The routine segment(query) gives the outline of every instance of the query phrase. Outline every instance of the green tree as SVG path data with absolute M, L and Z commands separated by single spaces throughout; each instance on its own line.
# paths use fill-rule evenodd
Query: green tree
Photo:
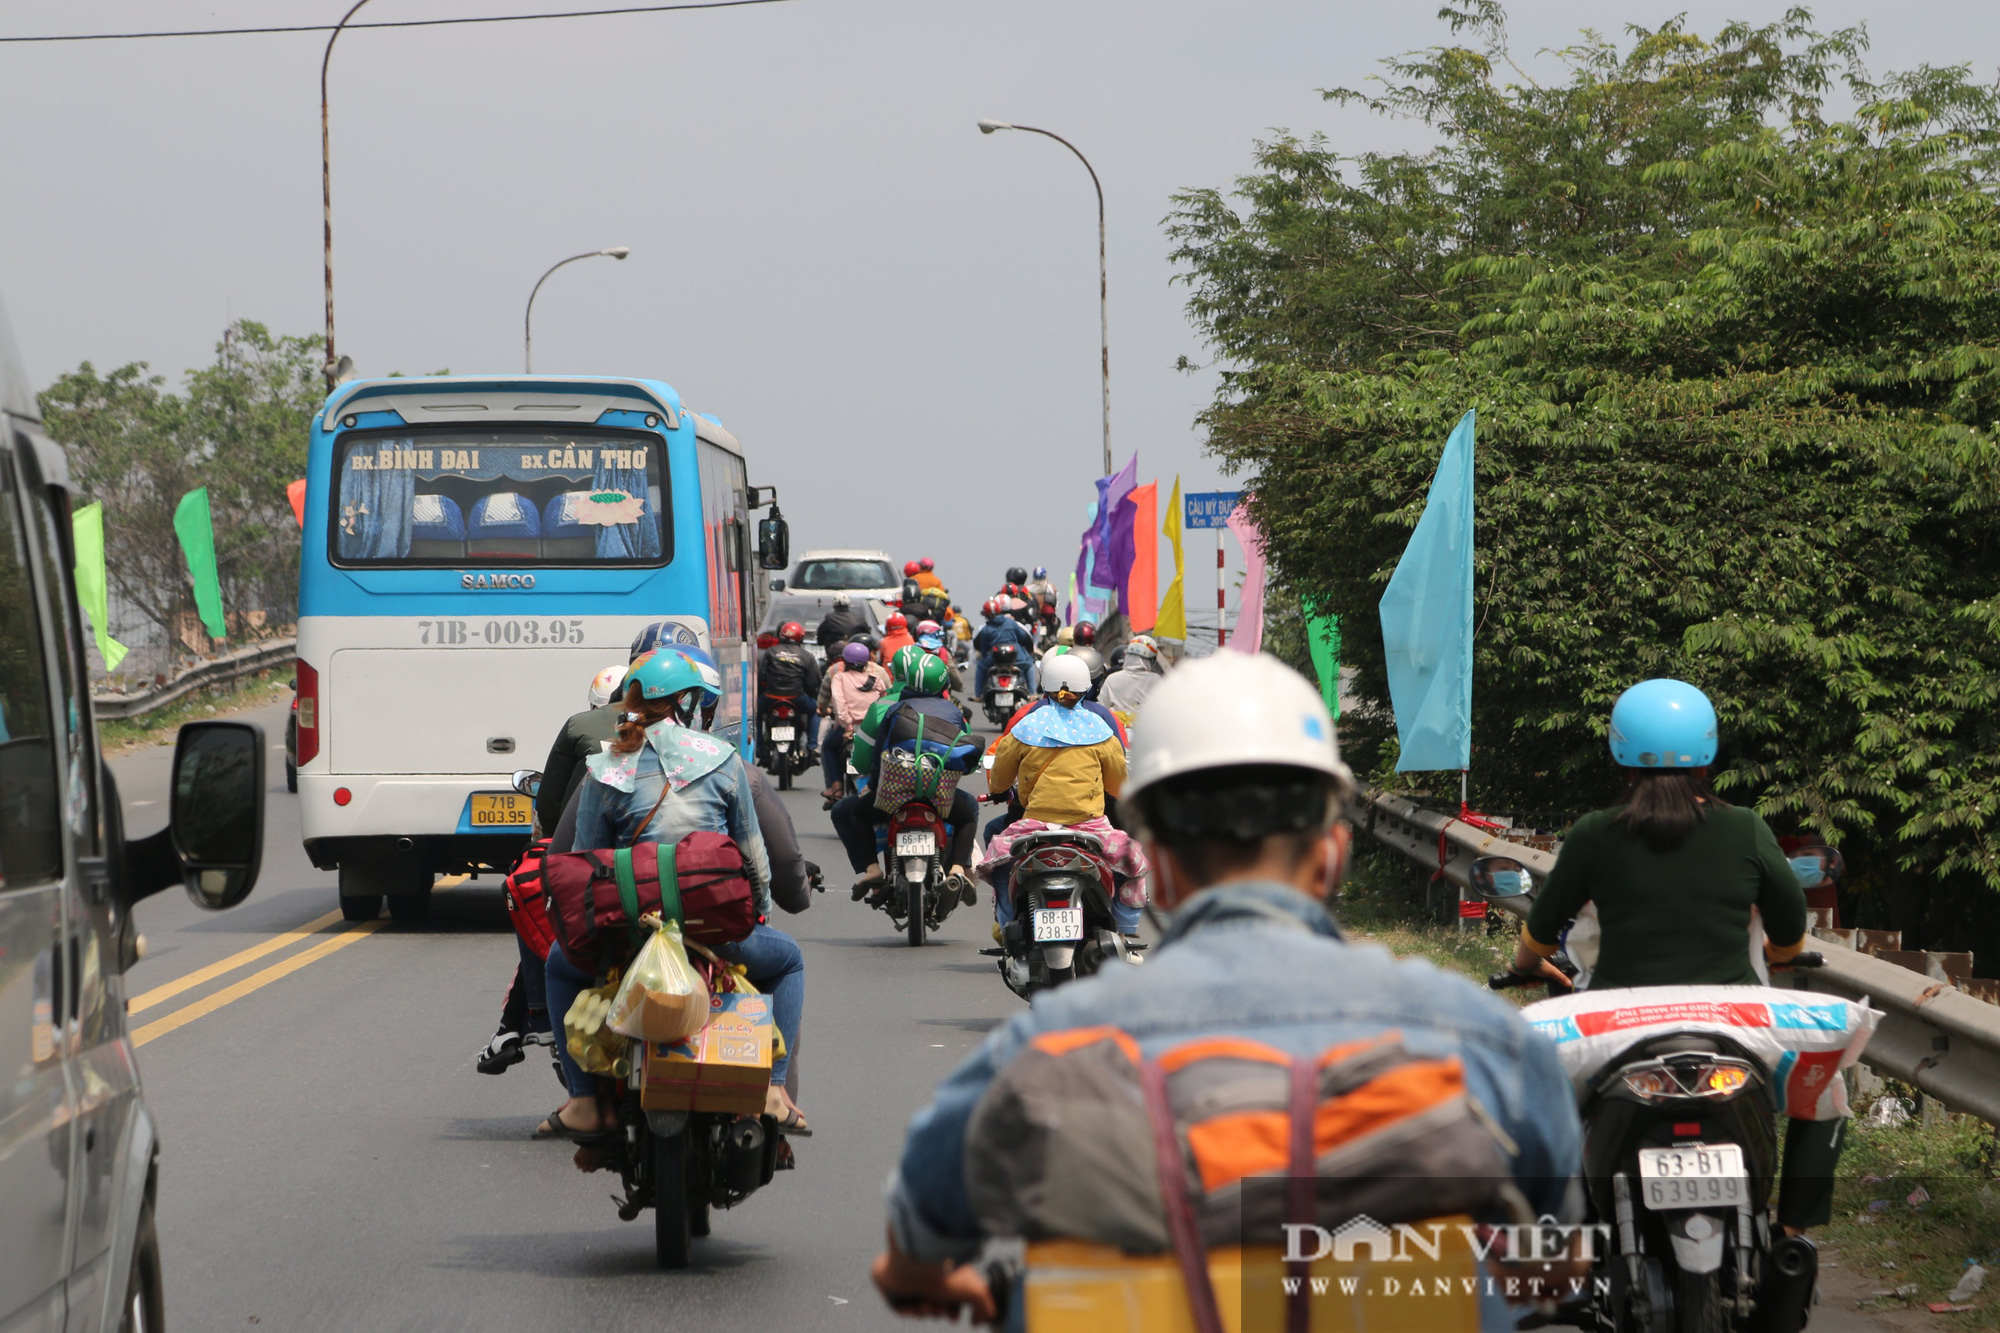
M 212 364 L 189 372 L 184 394 L 175 394 L 140 361 L 100 375 L 89 361 L 61 377 L 38 397 L 50 435 L 66 446 L 81 498 L 105 502 L 108 580 L 117 594 L 162 627 L 173 644 L 190 598 L 187 573 L 172 526 L 174 510 L 186 491 L 207 485 L 215 518 L 217 555 L 228 612 L 262 610 L 279 624 L 295 617 L 299 539 L 284 487 L 304 474 L 310 422 L 322 396 L 318 380 L 321 339 L 274 336 L 261 324 L 239 320 L 225 331 Z
M 1719 786 L 1787 826 L 1840 838 L 1875 891 L 1872 910 L 1934 942 L 2000 923 L 2000 636 L 2000 440 L 2000 232 L 1995 185 L 2000 93 L 1956 66 L 1869 77 L 1859 30 L 1819 33 L 1802 10 L 1764 28 L 1734 24 L 1707 41 L 1672 23 L 1562 50 L 1563 82 L 1541 84 L 1511 70 L 1499 6 L 1475 3 L 1442 16 L 1473 40 L 1389 60 L 1382 90 L 1326 95 L 1428 123 L 1438 143 L 1426 152 L 1342 157 L 1321 140 L 1264 143 L 1235 203 L 1214 189 L 1179 195 L 1170 223 L 1196 319 L 1225 366 L 1218 398 L 1205 415 L 1211 450 L 1247 478 L 1279 578 L 1340 616 L 1363 707 L 1342 724 L 1357 759 L 1385 775 L 1395 752 L 1375 605 L 1416 521 L 1446 433 L 1466 407 L 1479 410 L 1474 777 L 1486 802 L 1519 810 L 1584 810 L 1614 796 L 1603 740 L 1610 702 L 1635 679 L 1676 674 L 1709 690 L 1724 718 Z M 1825 112 L 1836 92 L 1856 107 L 1845 117 Z

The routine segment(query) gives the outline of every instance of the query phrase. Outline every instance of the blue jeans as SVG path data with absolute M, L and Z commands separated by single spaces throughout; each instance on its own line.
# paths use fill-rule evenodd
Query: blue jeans
M 716 955 L 745 967 L 751 983 L 771 997 L 775 1024 L 784 1038 L 786 1055 L 774 1058 L 771 1083 L 783 1084 L 791 1055 L 796 1052 L 805 991 L 803 956 L 791 936 L 765 925 L 758 925 L 744 941 L 715 948 Z M 582 992 L 596 980 L 568 961 L 558 942 L 552 944 L 546 966 L 547 996 L 565 1082 L 573 1098 L 591 1096 L 595 1090 L 594 1076 L 588 1073 L 570 1056 L 561 1021 Z
M 846 758 L 850 742 L 837 724 L 829 719 L 821 747 L 822 767 L 826 785 L 831 788 L 841 786 L 844 775 Z

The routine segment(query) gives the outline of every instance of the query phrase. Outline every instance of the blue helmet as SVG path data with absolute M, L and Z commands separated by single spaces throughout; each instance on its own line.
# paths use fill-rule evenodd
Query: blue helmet
M 1033 572 L 1033 579 L 1037 581 L 1045 580 L 1048 576 L 1048 572 L 1046 567 L 1036 566 Z
M 627 685 L 638 684 L 643 698 L 650 700 L 673 698 L 691 690 L 707 690 L 702 665 L 684 651 L 665 647 L 647 654 L 631 664 L 626 680 Z
M 685 650 L 699 647 L 699 636 L 689 627 L 676 621 L 660 620 L 645 626 L 631 643 L 628 659 L 634 661 L 640 656 L 664 646 Z
M 1610 719 L 1609 746 L 1614 761 L 1627 768 L 1698 768 L 1713 764 L 1718 749 L 1717 715 L 1706 694 L 1688 683 L 1672 679 L 1654 679 L 1631 686 L 1615 702 Z

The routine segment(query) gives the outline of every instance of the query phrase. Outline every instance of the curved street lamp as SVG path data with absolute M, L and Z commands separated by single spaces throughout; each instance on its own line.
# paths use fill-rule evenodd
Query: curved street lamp
M 330 185 L 330 142 L 327 80 L 331 53 L 338 38 L 347 23 L 368 0 L 357 0 L 335 26 L 329 37 L 323 57 L 321 75 L 323 219 L 324 233 L 325 376 L 329 393 L 339 384 L 340 371 L 335 342 Z
M 1075 146 L 1061 136 L 1045 129 L 987 119 L 977 121 L 982 135 L 1001 130 L 1014 130 L 1042 135 L 1054 140 L 1070 150 L 1086 168 L 1096 189 L 1098 206 L 1100 278 L 1100 315 L 1103 435 L 1103 475 L 1109 477 L 1113 472 L 1110 426 L 1108 351 L 1108 308 L 1105 254 L 1105 213 L 1103 192 L 1097 174 L 1085 156 Z
M 524 317 L 524 373 L 532 373 L 532 307 L 541 285 L 558 269 L 570 263 L 593 257 L 609 257 L 619 260 L 625 259 L 630 253 L 629 247 L 614 246 L 571 256 L 551 266 L 538 280 L 531 292 Z

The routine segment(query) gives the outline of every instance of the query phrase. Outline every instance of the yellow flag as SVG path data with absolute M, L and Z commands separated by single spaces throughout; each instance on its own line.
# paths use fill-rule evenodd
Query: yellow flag
M 1174 575 L 1171 583 L 1162 596 L 1157 619 L 1153 632 L 1154 636 L 1186 641 L 1187 629 L 1184 602 L 1184 558 L 1182 544 L 1182 505 L 1180 481 L 1177 475 L 1168 505 L 1162 532 L 1170 541 L 1173 551 Z

